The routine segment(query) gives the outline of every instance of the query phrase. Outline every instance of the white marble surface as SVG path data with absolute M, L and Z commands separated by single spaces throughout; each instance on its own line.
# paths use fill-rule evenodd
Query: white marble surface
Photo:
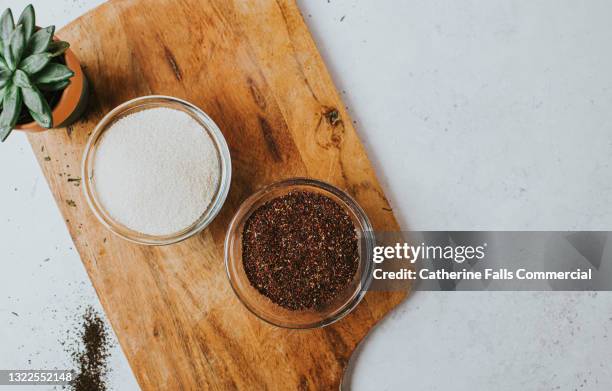
M 304 0 L 298 2 L 354 119 L 404 229 L 610 229 L 612 222 L 611 186 L 612 130 L 612 59 L 611 2 L 604 0 L 571 1 L 567 0 L 412 0 L 408 1 Z M 418 293 L 407 300 L 368 337 L 356 355 L 347 381 L 354 390 L 431 390 L 612 390 L 612 295 L 608 293 Z M 24 136 L 15 134 L 0 149 L 0 167 L 4 167 L 0 189 L 0 260 L 4 267 L 0 279 L 0 368 L 36 367 L 63 362 L 56 342 L 71 308 L 86 301 L 99 304 Z M 102 1 L 98 0 L 34 1 L 42 23 L 61 25 Z M 114 360 L 113 389 L 128 390 L 136 387 L 124 358 L 117 349 Z M 3 0 L 2 5 L 21 9 L 27 1 Z

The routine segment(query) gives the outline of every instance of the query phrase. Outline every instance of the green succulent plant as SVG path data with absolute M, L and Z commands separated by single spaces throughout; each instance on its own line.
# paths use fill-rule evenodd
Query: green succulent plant
M 66 88 L 70 82 L 70 78 L 75 74 L 61 60 L 63 54 L 70 45 L 66 42 L 53 40 L 55 26 L 37 29 L 35 21 L 35 11 L 31 4 L 24 9 L 15 25 L 11 9 L 6 9 L 0 18 L 0 104 L 2 108 L 0 115 L 0 141 L 5 141 L 20 119 L 24 105 L 32 118 L 42 127 L 49 128 L 53 127 L 52 111 L 48 101 L 49 97 Z

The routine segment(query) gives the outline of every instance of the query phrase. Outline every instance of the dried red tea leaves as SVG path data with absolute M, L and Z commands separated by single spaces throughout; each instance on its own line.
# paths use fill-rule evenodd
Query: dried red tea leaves
M 351 283 L 357 271 L 359 263 L 358 239 L 354 223 L 344 208 L 335 201 L 322 194 L 305 191 L 295 191 L 271 200 L 256 209 L 246 221 L 242 237 L 244 268 L 250 283 L 261 293 L 277 304 L 291 310 L 317 309 L 332 301 Z

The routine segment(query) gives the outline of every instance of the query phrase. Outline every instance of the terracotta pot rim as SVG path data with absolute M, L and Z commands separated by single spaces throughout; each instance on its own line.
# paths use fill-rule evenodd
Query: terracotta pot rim
M 76 74 L 70 79 L 71 83 L 63 91 L 59 100 L 52 111 L 53 127 L 57 127 L 67 120 L 76 109 L 80 101 L 84 85 L 84 76 L 79 62 L 73 51 L 69 47 L 64 54 L 66 65 Z M 17 124 L 14 129 L 29 132 L 38 132 L 50 130 L 42 127 L 37 123 L 33 121 L 25 124 Z

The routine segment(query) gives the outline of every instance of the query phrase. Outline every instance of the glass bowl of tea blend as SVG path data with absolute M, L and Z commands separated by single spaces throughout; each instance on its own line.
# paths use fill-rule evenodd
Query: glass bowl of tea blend
M 334 186 L 314 179 L 295 178 L 275 183 L 257 192 L 244 201 L 231 221 L 225 240 L 225 258 L 226 270 L 233 290 L 244 305 L 253 313 L 264 321 L 280 327 L 302 329 L 323 327 L 343 318 L 355 308 L 364 296 L 370 283 L 373 264 L 371 256 L 374 244 L 373 230 L 368 217 L 359 205 L 347 194 Z

